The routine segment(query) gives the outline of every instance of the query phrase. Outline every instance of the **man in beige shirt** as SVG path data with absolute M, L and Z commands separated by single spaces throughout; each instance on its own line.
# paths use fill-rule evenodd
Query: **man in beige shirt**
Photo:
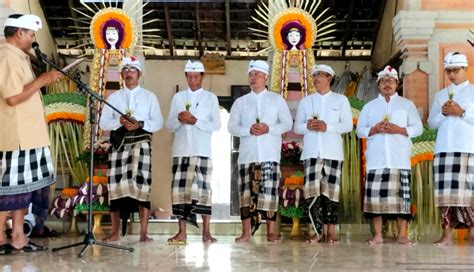
M 7 42 L 0 46 L 0 106 L 0 122 L 3 128 L 0 133 L 0 255 L 15 254 L 18 250 L 33 251 L 46 248 L 34 244 L 27 239 L 23 232 L 24 217 L 30 204 L 33 203 L 33 213 L 37 215 L 43 215 L 49 206 L 49 185 L 53 183 L 53 169 L 49 147 L 49 140 L 39 88 L 61 79 L 61 73 L 57 71 L 45 73 L 36 78 L 32 71 L 28 54 L 35 37 L 35 32 L 41 29 L 41 21 L 36 15 L 29 15 L 13 14 L 5 22 L 4 34 Z M 12 239 L 9 244 L 5 232 L 5 224 L 9 210 L 13 221 Z

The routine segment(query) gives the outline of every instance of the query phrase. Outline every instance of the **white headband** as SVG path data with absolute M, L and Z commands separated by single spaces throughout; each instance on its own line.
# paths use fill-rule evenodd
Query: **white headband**
M 121 69 L 122 69 L 127 66 L 136 68 L 137 69 L 140 71 L 142 71 L 141 66 L 141 64 L 139 60 L 133 56 L 129 56 L 131 57 L 124 57 L 122 60 L 121 65 Z
M 382 78 L 385 77 L 391 77 L 396 79 L 397 81 L 398 79 L 398 74 L 397 70 L 392 67 L 388 65 L 385 68 L 377 74 L 378 75 L 377 82 Z
M 448 52 L 444 59 L 444 68 L 459 67 L 467 67 L 468 65 L 467 56 L 456 52 Z
M 199 61 L 194 61 L 188 60 L 185 66 L 184 71 L 185 72 L 200 72 L 204 73 L 205 71 L 204 65 Z
M 5 22 L 5 26 L 9 26 L 14 27 L 27 29 L 35 31 L 35 32 L 42 28 L 42 24 L 41 20 L 38 16 L 30 14 L 26 14 L 28 15 L 22 15 L 21 17 L 17 18 L 7 18 Z
M 248 72 L 246 73 L 250 73 L 252 71 L 259 71 L 265 73 L 267 76 L 269 73 L 269 66 L 267 63 L 267 62 L 260 60 L 251 60 L 248 67 Z
M 335 73 L 333 69 L 328 65 L 322 64 L 318 65 L 314 65 L 311 71 L 311 75 L 313 75 L 317 72 L 324 72 L 330 74 L 333 78 L 335 74 Z

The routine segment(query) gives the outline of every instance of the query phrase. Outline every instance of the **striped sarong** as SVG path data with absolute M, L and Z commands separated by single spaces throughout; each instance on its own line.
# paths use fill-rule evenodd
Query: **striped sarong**
M 435 186 L 434 190 L 435 200 L 435 205 L 438 207 L 474 207 L 474 199 L 473 195 L 474 185 L 474 154 L 456 152 L 448 153 L 443 152 L 435 155 L 434 160 L 433 167 Z
M 173 214 L 180 218 L 198 227 L 195 214 L 211 215 L 212 209 L 212 191 L 211 187 L 212 169 L 212 162 L 210 158 L 198 156 L 192 157 L 174 157 L 173 160 L 172 172 L 173 172 L 171 193 Z
M 411 174 L 410 170 L 394 169 L 384 169 L 369 170 L 367 173 L 364 204 L 364 212 L 374 214 L 410 214 L 410 184 Z

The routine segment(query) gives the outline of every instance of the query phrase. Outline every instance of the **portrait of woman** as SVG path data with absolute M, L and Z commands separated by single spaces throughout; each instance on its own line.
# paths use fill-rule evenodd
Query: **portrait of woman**
M 102 30 L 102 35 L 101 35 L 104 42 L 104 44 L 108 47 L 105 49 L 117 49 L 122 48 L 123 32 L 123 28 L 120 22 L 116 20 L 112 19 L 110 20 L 105 22 L 103 27 Z
M 287 51 L 288 50 L 300 50 L 305 49 L 306 33 L 305 28 L 297 21 L 290 21 L 282 27 L 281 32 L 282 40 L 285 45 Z

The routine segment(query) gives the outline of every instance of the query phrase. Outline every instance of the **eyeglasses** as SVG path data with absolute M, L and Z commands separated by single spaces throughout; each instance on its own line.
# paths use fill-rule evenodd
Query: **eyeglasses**
M 456 68 L 446 68 L 445 70 L 446 74 L 448 74 L 452 73 L 456 74 L 463 68 L 458 67 Z
M 393 84 L 397 82 L 397 80 L 393 78 L 383 78 L 379 80 L 379 83 L 384 84 Z
M 131 67 L 125 67 L 122 69 L 122 73 L 132 73 L 139 72 L 139 70 L 135 68 Z
M 316 72 L 318 73 L 314 73 L 313 76 L 316 77 L 330 77 L 331 75 L 327 73 L 323 72 Z

